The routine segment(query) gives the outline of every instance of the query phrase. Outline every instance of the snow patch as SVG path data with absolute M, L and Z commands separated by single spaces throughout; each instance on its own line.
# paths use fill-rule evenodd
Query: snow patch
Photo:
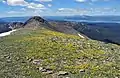
M 2 37 L 10 35 L 11 33 L 17 31 L 15 30 L 10 30 L 12 31 L 5 32 L 0 34 L 0 37 Z
M 80 38 L 85 38 L 85 37 L 78 33 L 78 36 L 82 37 Z

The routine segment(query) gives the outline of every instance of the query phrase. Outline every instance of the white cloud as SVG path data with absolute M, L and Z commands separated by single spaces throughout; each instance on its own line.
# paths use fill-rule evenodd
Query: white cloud
M 15 6 L 19 5 L 20 6 L 25 6 L 29 3 L 24 0 L 7 0 L 6 2 L 8 5 Z
M 45 9 L 45 6 L 41 4 L 31 3 L 30 2 L 27 6 L 27 8 L 34 9 Z
M 57 12 L 57 13 L 65 15 L 82 15 L 88 13 L 88 10 L 84 9 L 74 8 L 59 8 Z
M 103 7 L 105 8 L 91 8 L 87 9 L 86 7 L 86 9 L 78 8 L 59 8 L 57 12 L 58 14 L 65 15 L 101 15 L 101 13 L 106 14 L 112 14 L 117 11 L 116 10 L 115 8 Z
M 75 0 L 78 2 L 86 2 L 88 0 Z
M 26 9 L 25 8 L 21 8 L 22 11 L 26 11 Z
M 5 3 L 7 2 L 3 0 L 2 2 Z
M 35 15 L 40 15 L 42 11 L 43 12 L 46 11 L 47 8 L 42 4 L 41 3 L 31 2 L 27 2 L 27 0 L 3 0 L 2 2 L 9 5 L 10 6 L 16 6 L 14 7 L 18 6 L 22 8 L 18 10 L 13 10 L 5 12 L 9 15 L 16 16 L 22 15 L 20 16 L 24 15 L 28 16 Z M 53 5 L 49 4 L 48 3 L 48 7 L 51 7 Z
M 48 7 L 52 7 L 52 5 L 50 4 L 48 4 Z
M 58 11 L 74 11 L 74 9 L 70 8 L 59 8 Z
M 11 6 L 23 6 L 30 9 L 46 9 L 44 5 L 39 3 L 28 3 L 27 1 L 23 0 L 7 0 L 3 2 L 6 3 Z

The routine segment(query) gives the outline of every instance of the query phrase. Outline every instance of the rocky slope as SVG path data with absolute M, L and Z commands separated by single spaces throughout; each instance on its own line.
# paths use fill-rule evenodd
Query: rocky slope
M 58 30 L 65 33 L 75 34 L 78 33 L 82 34 L 85 38 L 86 37 L 96 40 L 101 41 L 107 43 L 119 44 L 118 45 L 120 44 L 120 36 L 119 31 L 120 33 L 120 26 L 119 28 L 120 24 L 118 23 L 94 23 L 80 22 L 76 22 L 60 21 L 51 21 L 50 23 Z
M 60 32 L 62 32 L 62 33 L 66 33 L 66 34 L 78 35 L 78 36 L 81 35 L 84 36 L 85 38 L 89 38 L 86 36 L 85 35 L 78 31 L 74 27 L 77 25 L 78 25 L 76 22 L 67 22 L 67 21 L 60 21 L 58 22 L 58 21 L 49 22 L 51 25 L 54 26 L 55 29 Z M 80 23 L 79 26 L 83 27 L 83 25 Z M 78 35 L 78 34 L 80 34 Z

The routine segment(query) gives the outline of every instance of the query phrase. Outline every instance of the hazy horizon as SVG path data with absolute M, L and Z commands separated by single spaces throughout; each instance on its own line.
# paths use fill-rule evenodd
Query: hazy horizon
M 47 16 L 37 15 L 34 15 L 30 16 L 10 16 L 0 17 L 1 18 L 11 18 L 24 17 L 32 17 L 36 16 L 45 17 L 62 17 L 69 16 L 67 17 L 72 16 L 84 16 L 97 17 L 97 16 L 100 17 L 98 16 L 103 17 L 104 16 L 105 17 L 109 17 L 114 16 L 112 17 L 116 16 L 114 17 L 119 16 L 120 16 L 120 15 L 62 15 L 60 16 L 61 15 L 57 16 L 52 15 L 54 16 L 50 15 L 52 16 L 49 16 L 45 15 Z

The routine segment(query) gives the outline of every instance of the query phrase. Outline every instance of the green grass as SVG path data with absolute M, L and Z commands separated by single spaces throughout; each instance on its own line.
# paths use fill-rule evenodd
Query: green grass
M 105 44 L 102 42 L 91 40 L 81 39 L 80 37 L 72 35 L 65 34 L 44 29 L 30 30 L 32 29 L 20 29 L 20 30 L 14 33 L 10 36 L 5 37 L 1 39 L 0 40 L 0 74 L 1 78 L 54 78 L 52 77 L 57 78 L 56 73 L 60 71 L 65 71 L 69 73 L 68 77 L 73 78 L 111 78 L 120 77 L 120 46 L 119 46 L 112 44 Z M 55 73 L 51 74 L 44 74 L 37 69 L 39 67 L 45 67 L 45 68 L 49 67 Z M 35 59 L 40 59 L 41 63 L 38 65 L 33 64 L 30 60 L 34 60 Z M 80 70 L 85 70 L 84 72 L 80 72 Z

